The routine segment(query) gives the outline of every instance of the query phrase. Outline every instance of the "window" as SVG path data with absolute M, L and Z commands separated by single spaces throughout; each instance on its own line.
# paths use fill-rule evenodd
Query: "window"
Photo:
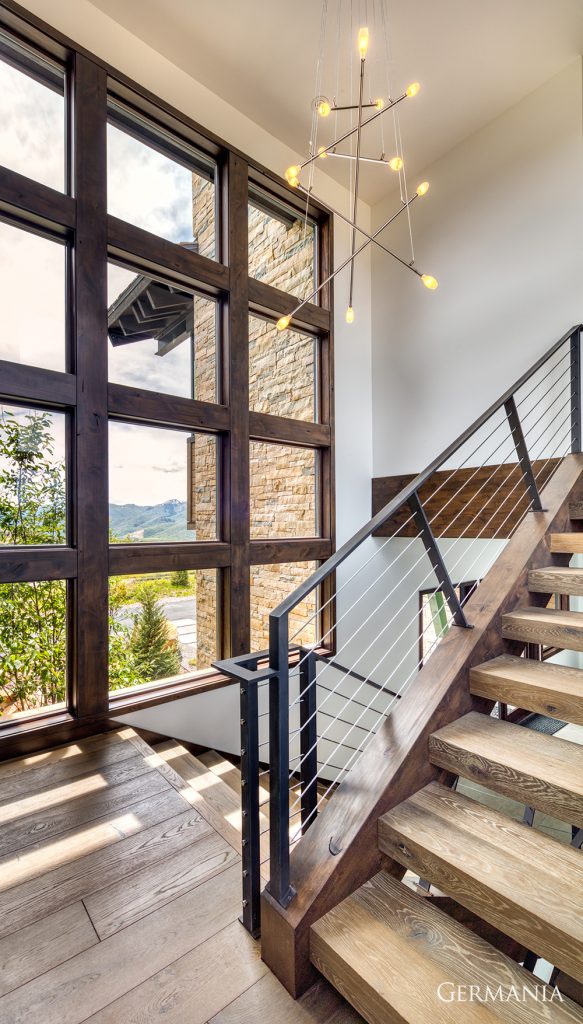
M 188 146 L 117 103 L 111 102 L 108 130 L 108 209 L 111 214 L 162 237 L 187 247 L 211 259 L 216 258 L 215 168 Z
M 57 370 L 65 370 L 65 261 L 66 251 L 63 245 L 0 221 L 0 300 L 2 308 L 2 323 L 0 329 L 0 359 Z
M 430 589 L 419 592 L 419 663 L 422 667 L 430 656 L 441 639 L 449 630 L 452 620 L 452 616 L 443 591 Z M 454 588 L 462 605 L 468 599 L 479 584 L 479 580 L 465 581 Z
M 277 201 L 264 192 L 255 189 L 250 192 L 248 218 L 248 241 L 249 275 L 273 286 L 286 291 L 301 299 L 310 299 L 316 286 L 316 227 L 310 220 Z M 310 301 L 319 301 L 315 295 Z
M 279 332 L 274 323 L 257 317 L 250 317 L 249 330 L 250 408 L 258 412 L 310 421 L 315 421 L 317 414 L 316 374 L 317 356 L 317 341 L 312 337 L 294 330 Z
M 318 523 L 316 503 L 316 453 L 311 449 L 253 442 L 250 449 L 251 533 L 252 538 L 273 537 L 304 537 L 315 536 L 318 531 Z
M 251 571 L 251 650 L 260 651 L 269 647 L 269 613 L 315 571 L 317 564 L 312 562 L 287 563 L 252 566 Z M 309 597 L 298 605 L 290 615 L 289 625 L 290 637 L 294 636 L 293 643 L 309 645 L 314 644 L 318 635 L 316 595 L 313 591 Z
M 193 541 L 216 538 L 217 465 L 215 437 L 131 423 L 112 421 L 109 428 L 110 443 L 109 508 L 111 543 L 141 543 Z
M 172 572 L 111 577 L 109 583 L 109 678 L 111 691 L 138 687 L 188 677 L 208 669 L 217 656 L 216 640 L 217 630 L 217 570 L 194 571 L 183 569 Z
M 108 360 L 110 381 L 128 386 L 212 402 L 217 400 L 216 342 L 217 334 L 217 302 L 200 295 L 195 295 L 176 285 L 170 285 L 110 263 L 108 267 Z
M 67 667 L 67 589 L 65 581 L 54 580 L 28 583 L 0 583 L 0 647 L 2 654 L 0 661 L 0 721 L 5 721 L 44 710 L 57 710 L 65 707 Z
M 140 707 L 207 684 L 199 678 L 219 659 L 266 646 L 268 613 L 334 550 L 331 313 L 309 300 L 296 324 L 282 336 L 273 325 L 298 299 L 311 297 L 320 270 L 331 263 L 330 213 L 311 198 L 306 200 L 238 152 L 92 57 L 0 4 L 0 220 L 1 371 L 0 454 L 0 733 L 15 756 L 26 747 L 27 716 L 34 716 L 35 743 L 56 727 L 63 742 L 107 719 L 111 708 Z M 304 643 L 314 642 L 317 592 L 291 618 Z M 331 604 L 321 612 L 330 625 Z
M 53 62 L 10 40 L 0 31 L 0 122 L 2 129 L 0 136 L 0 163 L 7 167 L 54 189 L 65 191 L 65 112 L 63 71 Z
M 66 540 L 65 418 L 64 414 L 26 407 L 0 405 L 0 545 L 43 545 L 64 544 Z

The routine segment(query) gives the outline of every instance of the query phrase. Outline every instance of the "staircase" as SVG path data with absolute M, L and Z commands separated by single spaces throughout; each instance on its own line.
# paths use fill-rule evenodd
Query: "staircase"
M 378 845 L 389 869 L 377 874 L 311 926 L 310 947 L 311 962 L 371 1024 L 464 1021 L 583 1021 L 583 1007 L 567 997 L 568 992 L 583 1003 L 583 851 L 583 746 L 493 717 L 484 701 L 495 701 L 582 726 L 583 722 L 583 671 L 506 653 L 469 669 L 467 683 L 475 708 L 431 734 L 425 751 L 428 764 L 443 771 L 442 781 L 431 781 L 378 819 Z M 519 607 L 500 616 L 501 636 L 509 641 L 583 651 L 583 613 L 545 607 Z M 549 814 L 572 826 L 574 845 L 569 846 L 445 785 L 459 778 L 470 780 L 529 809 Z M 528 587 L 533 594 L 583 596 L 583 570 L 548 565 L 530 569 Z M 406 869 L 431 883 L 482 922 L 481 935 L 400 881 Z M 515 941 L 527 965 L 542 957 L 553 967 L 551 988 L 483 937 L 489 927 Z M 583 533 L 548 534 L 550 552 L 583 553 Z M 572 519 L 581 519 L 581 503 L 570 509 Z

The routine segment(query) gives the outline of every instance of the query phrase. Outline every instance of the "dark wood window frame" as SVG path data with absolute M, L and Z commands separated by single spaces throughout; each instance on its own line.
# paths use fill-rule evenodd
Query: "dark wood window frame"
M 248 315 L 253 314 L 275 320 L 298 304 L 294 296 L 248 275 L 248 197 L 258 191 L 303 217 L 306 203 L 278 177 L 9 0 L 0 0 L 0 28 L 17 41 L 58 62 L 65 69 L 68 131 L 68 192 L 64 194 L 0 166 L 0 218 L 20 227 L 65 242 L 69 251 L 67 373 L 0 360 L 0 398 L 4 401 L 67 412 L 71 425 L 68 449 L 69 485 L 69 542 L 65 547 L 0 547 L 0 583 L 62 578 L 69 581 L 69 710 L 0 723 L 0 759 L 85 735 L 107 725 L 112 716 L 223 684 L 216 673 L 140 692 L 108 694 L 108 577 L 128 573 L 216 567 L 219 576 L 220 658 L 247 652 L 250 646 L 249 574 L 251 565 L 324 560 L 334 549 L 333 286 L 322 288 L 320 305 L 306 303 L 297 319 L 298 328 L 318 337 L 317 394 L 318 422 L 311 423 L 249 410 Z M 94 343 L 107 336 L 107 263 L 109 258 L 215 298 L 219 301 L 220 401 L 215 404 L 149 392 L 108 382 L 107 346 Z M 209 432 L 219 437 L 218 541 L 108 545 L 108 426 L 109 418 Z M 108 99 L 116 100 L 214 162 L 217 168 L 217 261 L 107 214 L 106 146 Z M 318 537 L 250 540 L 249 516 L 249 442 L 255 440 L 311 447 L 318 451 Z M 307 212 L 317 226 L 317 275 L 322 282 L 332 267 L 333 220 L 324 206 L 311 201 Z M 323 631 L 331 629 L 334 604 L 324 596 Z

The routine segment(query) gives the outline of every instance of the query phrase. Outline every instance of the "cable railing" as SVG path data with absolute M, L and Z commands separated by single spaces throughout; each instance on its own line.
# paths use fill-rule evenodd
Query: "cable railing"
M 269 621 L 269 649 L 219 663 L 219 667 L 239 682 L 241 698 L 241 738 L 243 877 L 243 922 L 252 933 L 258 934 L 261 880 L 268 876 L 270 896 L 285 908 L 295 895 L 290 883 L 290 854 L 368 747 L 444 635 L 452 629 L 472 629 L 467 602 L 525 516 L 543 509 L 544 489 L 566 454 L 581 451 L 580 324 L 572 328 L 474 423 L 272 612 Z M 298 608 L 310 599 L 313 608 L 297 626 Z M 422 613 L 436 606 L 440 614 Z M 270 796 L 260 798 L 260 785 Z

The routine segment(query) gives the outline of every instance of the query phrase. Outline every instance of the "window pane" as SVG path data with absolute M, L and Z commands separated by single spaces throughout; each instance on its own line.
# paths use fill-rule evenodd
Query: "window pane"
M 274 201 L 254 192 L 250 199 L 248 211 L 249 223 L 249 275 L 303 299 L 308 299 L 315 287 L 316 226 Z M 311 301 L 317 302 L 317 297 Z
M 44 582 L 0 584 L 0 647 L 2 654 L 0 661 L 0 717 L 3 719 L 48 708 L 55 710 L 66 705 L 66 624 L 67 620 L 66 609 L 67 589 L 65 581 L 42 581 Z
M 190 147 L 116 104 L 112 104 L 107 140 L 108 150 L 108 209 L 109 213 L 155 234 L 193 249 L 208 258 L 216 258 L 215 168 L 206 158 L 194 152 Z
M 317 535 L 316 496 L 316 454 L 314 450 L 253 441 L 250 446 L 250 485 L 251 537 L 255 539 L 269 537 L 305 537 Z
M 65 249 L 62 245 L 0 221 L 0 301 L 2 308 L 0 332 L 0 359 L 61 371 L 65 371 Z
M 255 411 L 312 421 L 316 418 L 316 340 L 310 336 L 293 330 L 279 332 L 272 322 L 250 316 L 249 326 L 250 404 L 250 408 Z
M 64 78 L 62 71 L 47 60 L 39 59 L 25 48 L 19 49 L 6 44 L 0 35 L 2 54 L 0 58 L 0 164 L 62 192 L 65 187 L 65 123 Z
M 318 565 L 314 562 L 302 562 L 251 566 L 251 650 L 256 651 L 267 649 L 269 645 L 269 613 L 313 573 Z M 312 593 L 290 613 L 289 629 L 290 636 L 297 634 L 292 641 L 296 644 L 315 644 L 317 635 L 316 592 Z
M 213 569 L 194 571 L 184 569 L 173 572 L 112 577 L 109 583 L 109 668 L 110 690 L 116 690 L 156 683 L 161 680 L 187 677 L 209 669 L 212 661 L 216 659 L 217 571 Z
M 188 292 L 109 263 L 108 268 L 108 351 L 109 381 L 179 396 L 214 402 L 217 398 L 216 377 L 216 337 L 217 307 L 215 301 Z
M 65 419 L 64 414 L 0 404 L 0 545 L 39 545 L 62 544 L 66 543 Z
M 213 436 L 122 422 L 109 422 L 109 518 L 112 543 L 178 542 L 214 539 L 216 535 L 216 502 L 217 482 L 216 440 Z

